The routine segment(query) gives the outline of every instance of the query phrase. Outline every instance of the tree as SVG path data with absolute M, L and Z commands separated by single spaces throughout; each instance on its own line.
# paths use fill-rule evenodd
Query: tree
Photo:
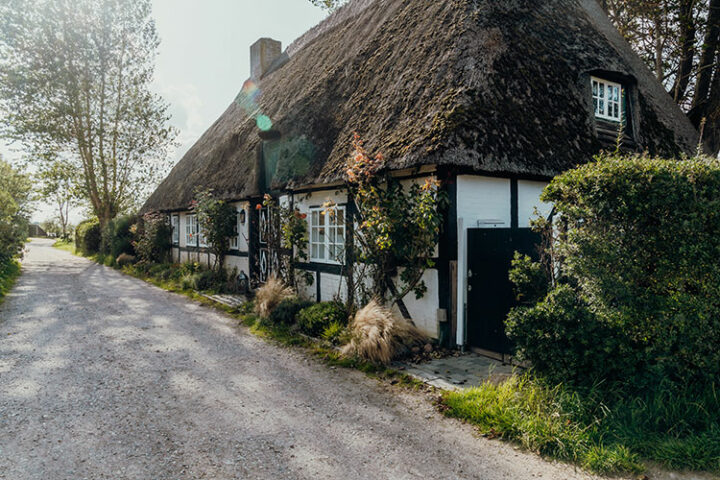
M 336 9 L 345 4 L 347 0 L 309 0 L 313 5 L 318 6 L 327 10 L 332 11 Z
M 33 152 L 38 162 L 46 161 L 48 152 L 79 160 L 73 171 L 80 184 L 82 192 L 103 226 L 151 187 L 167 164 L 167 149 L 173 142 L 175 131 L 168 126 L 167 103 L 150 91 L 158 42 L 149 0 L 6 0 L 0 7 L 0 107 L 7 115 L 0 120 L 5 135 L 20 142 Z
M 0 157 L 0 261 L 8 260 L 19 252 L 27 238 L 30 213 L 30 208 L 32 189 L 30 180 L 28 176 L 18 171 Z
M 59 225 L 59 232 L 62 238 L 68 238 L 69 209 L 74 205 L 77 192 L 75 180 L 74 170 L 71 165 L 66 162 L 59 160 L 41 164 L 36 177 L 39 183 L 38 192 L 45 200 L 53 203 L 57 213 L 57 218 Z
M 712 152 L 720 151 L 720 0 L 602 0 L 602 4 L 614 24 L 664 85 L 671 96 L 688 114 L 690 120 L 696 128 L 703 130 L 704 140 Z

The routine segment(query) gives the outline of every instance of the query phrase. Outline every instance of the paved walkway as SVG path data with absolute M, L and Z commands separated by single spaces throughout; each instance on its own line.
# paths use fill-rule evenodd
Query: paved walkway
M 488 380 L 495 381 L 500 381 L 512 375 L 514 367 L 492 359 L 473 353 L 468 353 L 460 356 L 443 358 L 419 364 L 401 364 L 405 372 L 430 385 L 447 390 L 456 390 L 478 386 Z
M 328 368 L 297 351 L 272 345 L 235 326 L 232 319 L 216 311 L 51 247 L 51 241 L 32 241 L 21 279 L 0 309 L 0 478 L 16 480 L 145 479 L 530 479 L 567 479 L 588 478 L 570 466 L 547 463 L 534 455 L 517 452 L 511 445 L 476 437 L 472 428 L 437 414 L 426 397 L 382 384 L 354 371 Z

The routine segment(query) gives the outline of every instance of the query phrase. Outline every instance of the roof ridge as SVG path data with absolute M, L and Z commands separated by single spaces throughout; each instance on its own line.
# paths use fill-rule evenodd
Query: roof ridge
M 286 48 L 285 52 L 290 58 L 310 43 L 316 39 L 334 28 L 340 24 L 357 16 L 374 3 L 382 0 L 349 0 L 347 3 L 336 10 L 323 20 L 296 39 Z

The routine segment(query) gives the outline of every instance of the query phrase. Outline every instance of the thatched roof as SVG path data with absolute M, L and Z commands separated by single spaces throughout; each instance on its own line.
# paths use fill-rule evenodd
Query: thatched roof
M 282 138 L 265 142 L 265 159 L 276 165 L 275 187 L 286 182 L 293 186 L 335 182 L 342 178 L 353 132 L 359 132 L 371 152 L 382 151 L 390 168 L 401 169 L 425 165 L 454 165 L 482 173 L 548 177 L 589 159 L 603 146 L 592 117 L 588 75 L 597 70 L 617 73 L 633 85 L 636 140 L 640 148 L 666 155 L 692 151 L 697 141 L 697 133 L 673 101 L 615 29 L 594 0 L 355 0 L 303 36 L 286 50 L 285 60 L 258 82 L 256 96 L 247 88 L 241 102 L 234 102 L 187 153 L 145 204 L 143 211 L 186 208 L 195 187 L 210 188 L 227 199 L 239 199 L 261 194 L 258 148 L 262 142 L 256 120 L 258 114 L 267 115 Z

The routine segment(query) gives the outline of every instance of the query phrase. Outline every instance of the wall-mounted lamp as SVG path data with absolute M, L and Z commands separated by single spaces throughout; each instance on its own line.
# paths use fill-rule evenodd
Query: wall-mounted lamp
M 243 225 L 246 223 L 246 211 L 244 207 L 239 213 L 239 220 L 242 226 Z

